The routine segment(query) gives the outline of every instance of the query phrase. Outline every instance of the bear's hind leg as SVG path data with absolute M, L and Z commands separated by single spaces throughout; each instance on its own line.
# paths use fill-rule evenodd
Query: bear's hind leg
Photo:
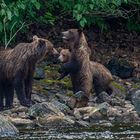
M 107 95 L 111 95 L 113 92 L 113 87 L 110 85 L 109 85 L 106 90 L 106 92 L 109 94 Z
M 4 93 L 2 85 L 0 85 L 0 110 L 1 112 L 4 108 Z
M 5 109 L 11 109 L 13 106 L 14 90 L 14 88 L 12 84 L 13 83 L 7 83 L 5 86 L 5 103 L 6 101 Z
M 33 66 L 30 66 L 30 71 L 29 69 L 28 75 L 24 82 L 25 86 L 25 92 L 26 98 L 30 105 L 31 104 L 32 104 L 31 98 L 32 90 L 32 86 L 33 76 L 35 68 L 34 64 Z
M 17 97 L 20 102 L 21 105 L 28 107 L 30 107 L 30 105 L 26 98 L 25 91 L 25 85 L 22 75 L 22 73 L 18 74 L 17 74 L 14 80 L 14 86 L 16 91 Z

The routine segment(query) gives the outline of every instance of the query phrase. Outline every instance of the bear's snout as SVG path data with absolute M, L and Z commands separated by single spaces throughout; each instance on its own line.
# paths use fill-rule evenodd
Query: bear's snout
M 59 55 L 58 60 L 61 62 L 65 61 L 64 60 L 62 55 Z
M 68 31 L 64 31 L 63 33 L 62 31 L 62 38 L 63 40 L 67 40 L 68 38 Z

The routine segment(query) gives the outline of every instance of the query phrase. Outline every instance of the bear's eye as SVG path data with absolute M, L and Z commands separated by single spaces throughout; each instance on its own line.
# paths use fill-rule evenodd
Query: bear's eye
M 64 57 L 67 55 L 63 54 Z

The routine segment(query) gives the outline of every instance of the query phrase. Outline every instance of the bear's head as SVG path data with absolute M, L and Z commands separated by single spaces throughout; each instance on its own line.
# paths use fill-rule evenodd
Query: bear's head
M 88 42 L 87 44 L 86 38 L 82 30 L 80 29 L 69 29 L 69 30 L 62 32 L 62 36 L 64 43 L 67 43 L 65 44 L 69 45 L 69 49 L 74 53 L 78 51 L 80 51 L 84 52 L 85 55 L 86 53 L 90 55 L 91 55 L 91 51 L 89 47 L 88 46 Z
M 62 36 L 64 43 L 65 43 L 71 46 L 72 47 L 78 45 L 81 37 L 82 31 L 81 29 L 69 29 L 69 30 L 62 32 Z
M 71 57 L 71 51 L 70 53 L 69 49 L 62 49 L 58 58 L 60 61 L 61 62 L 65 63 L 69 61 L 70 61 Z
M 50 41 L 46 39 L 40 38 L 35 35 L 34 37 L 33 35 L 33 43 L 37 44 L 36 47 L 38 54 L 39 54 L 44 58 L 45 58 L 49 55 L 47 54 L 53 54 L 51 55 L 58 56 L 59 55 L 58 51 L 54 48 L 54 46 Z

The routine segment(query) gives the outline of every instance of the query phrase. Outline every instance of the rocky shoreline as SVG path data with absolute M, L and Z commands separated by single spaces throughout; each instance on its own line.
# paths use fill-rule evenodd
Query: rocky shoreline
M 57 68 L 52 66 L 45 68 L 42 70 L 38 70 L 42 72 L 42 74 L 37 70 L 36 74 L 39 73 L 39 76 L 35 74 L 35 78 L 34 82 L 32 98 L 33 104 L 29 109 L 20 105 L 16 97 L 14 99 L 14 108 L 0 112 L 0 136 L 2 137 L 14 135 L 18 135 L 19 133 L 18 127 L 29 127 L 27 126 L 33 127 L 37 126 L 38 127 L 50 129 L 56 129 L 74 127 L 81 127 L 88 128 L 93 126 L 97 123 L 99 124 L 104 122 L 109 124 L 114 123 L 140 123 L 140 93 L 139 84 L 131 82 L 128 80 L 123 80 L 117 77 L 115 77 L 114 85 L 116 89 L 115 93 L 109 97 L 107 93 L 102 92 L 98 98 L 91 96 L 88 107 L 78 108 L 73 108 L 75 98 L 79 98 L 79 96 L 73 95 L 70 84 L 68 85 L 69 80 L 63 79 L 66 81 L 55 81 Z M 47 79 L 42 79 L 45 78 Z

